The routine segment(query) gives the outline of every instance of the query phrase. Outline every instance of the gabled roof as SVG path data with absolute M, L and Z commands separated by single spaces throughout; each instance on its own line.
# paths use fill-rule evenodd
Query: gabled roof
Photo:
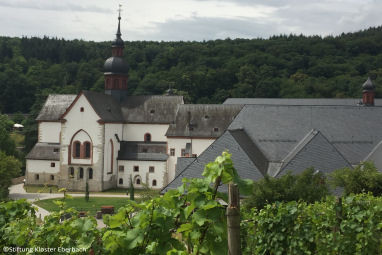
M 181 185 L 183 178 L 201 178 L 206 164 L 215 160 L 217 156 L 221 155 L 223 151 L 228 150 L 228 152 L 232 154 L 232 160 L 235 168 L 241 178 L 246 178 L 254 180 L 259 180 L 264 177 L 261 171 L 256 166 L 249 155 L 247 153 L 250 151 L 254 151 L 256 150 L 249 147 L 248 144 L 242 145 L 247 142 L 241 139 L 235 140 L 240 136 L 235 132 L 243 132 L 241 131 L 227 131 L 215 141 L 191 163 L 180 172 L 166 187 L 162 189 L 162 193 L 164 193 L 170 189 L 174 189 Z M 224 191 L 225 187 L 222 188 Z
M 190 164 L 197 158 L 194 157 L 178 157 L 177 160 L 175 172 L 175 176 L 176 176 L 181 172 Z
M 381 172 L 382 172 L 382 156 L 381 158 L 382 152 L 382 141 L 380 141 L 373 149 L 365 158 L 363 161 L 369 161 L 373 162 L 376 168 Z
M 120 145 L 120 149 L 118 153 L 118 160 L 132 160 L 155 161 L 166 161 L 168 157 L 166 153 L 167 147 L 167 142 L 133 142 L 121 141 Z
M 314 106 L 356 106 L 362 103 L 362 99 L 358 98 L 313 98 L 309 99 L 305 98 L 227 98 L 223 104 L 231 104 L 254 105 L 291 105 L 289 106 L 297 105 L 304 106 L 302 105 L 309 106 L 307 105 Z M 382 106 L 382 99 L 375 99 L 375 106 Z
M 83 94 L 87 99 L 97 114 L 101 119 L 104 122 L 123 122 L 123 119 L 119 102 L 110 95 L 107 95 L 103 93 L 90 91 L 83 91 Z
M 164 124 L 168 124 L 174 122 L 175 117 L 178 105 L 183 103 L 183 96 L 128 96 L 121 104 L 121 108 L 123 118 L 125 122 L 130 123 L 141 123 Z
M 35 145 L 30 152 L 26 155 L 25 159 L 36 160 L 46 160 L 59 161 L 60 159 L 60 144 L 58 143 L 36 143 Z
M 78 95 L 73 95 L 69 94 L 65 95 L 64 95 L 53 94 L 49 95 L 42 108 L 37 118 L 35 119 L 38 121 L 59 121 L 61 116 L 72 103 L 76 97 Z
M 166 134 L 167 137 L 189 137 L 212 138 L 216 138 L 222 135 L 232 121 L 242 108 L 242 105 L 225 105 L 203 104 L 185 104 L 179 106 L 176 116 L 175 123 L 171 124 Z
M 310 130 L 315 129 L 320 131 L 350 163 L 357 164 L 367 156 L 370 152 L 382 139 L 382 108 L 378 107 L 338 106 L 302 106 L 258 105 L 246 105 L 231 124 L 228 129 L 238 129 L 243 128 L 251 139 L 263 152 L 266 158 L 271 162 L 281 162 L 296 146 Z
M 307 134 L 285 158 L 279 170 L 274 176 L 281 176 L 290 171 L 294 174 L 300 174 L 306 169 L 312 167 L 316 170 L 325 173 L 329 173 L 335 170 L 347 167 L 351 168 L 351 165 L 343 156 L 327 139 L 322 133 L 316 130 L 312 130 Z

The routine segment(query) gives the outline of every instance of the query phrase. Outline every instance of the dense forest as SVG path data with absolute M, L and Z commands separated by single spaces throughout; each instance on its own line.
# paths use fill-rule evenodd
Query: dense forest
M 382 97 L 382 26 L 358 32 L 326 37 L 312 36 L 285 35 L 275 36 L 268 39 L 231 39 L 197 42 L 158 42 L 148 41 L 126 42 L 124 57 L 129 65 L 129 93 L 134 95 L 147 94 L 162 94 L 171 86 L 177 94 L 184 95 L 186 102 L 199 103 L 220 103 L 229 97 L 356 97 L 361 95 L 360 85 L 370 76 L 377 86 L 377 96 Z M 48 93 L 76 93 L 82 90 L 103 91 L 103 75 L 102 70 L 105 59 L 111 55 L 110 42 L 89 42 L 76 40 L 70 41 L 54 38 L 18 38 L 0 37 L 0 112 L 7 113 L 19 112 L 36 114 Z

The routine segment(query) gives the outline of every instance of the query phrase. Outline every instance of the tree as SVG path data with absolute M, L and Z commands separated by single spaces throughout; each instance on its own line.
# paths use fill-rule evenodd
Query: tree
M 297 201 L 301 200 L 310 203 L 320 200 L 329 194 L 328 186 L 325 181 L 325 176 L 320 172 L 316 173 L 313 168 L 310 168 L 298 175 L 292 175 L 290 172 L 279 178 L 275 178 L 267 176 L 262 180 L 255 183 L 252 194 L 245 202 L 245 207 L 250 208 L 255 207 L 259 209 L 263 208 L 266 204 L 270 204 L 277 201 L 280 202 Z
M 333 186 L 338 187 L 344 188 L 345 195 L 363 193 L 371 192 L 376 196 L 382 196 L 382 173 L 377 170 L 373 163 L 369 162 L 364 162 L 353 169 L 347 168 L 340 169 L 335 171 L 331 174 L 331 178 L 330 182 Z
M 1 175 L 0 182 L 0 200 L 5 200 L 8 196 L 9 191 L 8 189 L 11 184 L 12 184 L 11 179 L 18 176 L 20 174 L 21 164 L 14 156 L 7 156 L 4 152 L 0 151 L 0 177 Z
M 88 182 L 86 182 L 85 197 L 85 201 L 88 202 L 89 202 L 89 187 Z
M 130 177 L 130 184 L 129 188 L 130 200 L 132 200 L 133 202 L 134 198 L 134 187 L 131 175 Z

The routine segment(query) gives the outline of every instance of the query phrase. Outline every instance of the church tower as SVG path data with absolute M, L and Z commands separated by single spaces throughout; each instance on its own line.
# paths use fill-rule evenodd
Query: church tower
M 363 105 L 368 106 L 374 106 L 375 88 L 375 87 L 370 78 L 370 76 L 362 86 L 362 91 L 363 95 L 362 100 Z
M 111 95 L 117 99 L 118 101 L 122 101 L 127 95 L 128 66 L 126 62 L 122 58 L 123 56 L 124 42 L 121 37 L 120 25 L 121 15 L 120 16 L 121 10 L 119 9 L 118 23 L 118 27 L 116 35 L 116 39 L 112 42 L 112 56 L 105 61 L 104 66 L 105 91 L 105 94 Z

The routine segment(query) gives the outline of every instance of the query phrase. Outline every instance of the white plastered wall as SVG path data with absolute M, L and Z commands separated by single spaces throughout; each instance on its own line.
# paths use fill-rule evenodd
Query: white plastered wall
M 196 154 L 198 156 L 206 149 L 216 140 L 214 139 L 201 139 L 179 138 L 173 138 L 169 137 L 167 141 L 168 143 L 168 152 L 167 152 L 169 156 L 168 163 L 169 173 L 169 181 L 173 180 L 175 176 L 175 171 L 176 167 L 177 157 L 181 157 L 181 149 L 185 149 L 187 143 L 192 143 L 192 154 Z M 171 156 L 170 153 L 170 149 L 173 149 L 171 148 L 175 149 L 175 156 Z
M 123 125 L 121 124 L 112 124 L 108 123 L 106 124 L 105 125 L 105 129 L 104 158 L 104 179 L 105 181 L 109 181 L 112 177 L 117 175 L 117 160 L 118 152 L 120 149 L 120 144 L 117 140 L 115 136 L 115 134 L 117 134 L 119 139 L 122 140 L 122 135 Z M 113 158 L 111 158 L 111 148 L 113 147 L 114 150 L 113 154 Z M 111 169 L 111 159 L 113 162 L 113 169 Z M 110 141 L 111 139 L 112 141 L 113 146 L 112 147 Z
M 103 151 L 103 133 L 104 127 L 96 121 L 100 119 L 94 110 L 87 100 L 83 94 L 77 101 L 63 119 L 67 120 L 62 124 L 61 133 L 61 157 L 63 165 L 68 165 L 68 154 L 69 146 L 74 135 L 77 134 L 79 135 L 78 139 L 86 139 L 90 138 L 92 145 L 92 161 L 94 165 L 100 163 L 103 159 L 102 155 Z M 83 162 L 80 160 L 71 163 L 89 163 L 89 160 L 84 160 L 87 162 Z M 83 112 L 80 111 L 81 107 L 85 108 Z
M 59 122 L 39 122 L 38 127 L 38 142 L 51 143 L 59 143 L 60 141 L 61 123 Z
M 145 161 L 122 160 L 118 161 L 118 166 L 124 166 L 124 171 L 118 171 L 118 187 L 122 187 L 127 188 L 130 184 L 130 175 L 134 181 L 135 177 L 139 175 L 142 183 L 148 184 L 149 187 L 156 189 L 163 188 L 164 184 L 163 182 L 165 177 L 167 165 L 167 161 Z M 149 173 L 149 169 L 150 165 L 154 167 L 154 173 Z M 139 166 L 139 172 L 134 172 L 134 166 Z M 156 186 L 152 186 L 152 180 L 156 180 L 157 184 Z M 121 177 L 123 180 L 123 185 L 119 184 L 119 180 Z M 134 187 L 140 188 L 141 186 L 134 184 Z
M 165 133 L 166 133 L 169 126 L 168 124 L 125 124 L 123 128 L 123 140 L 126 141 L 144 141 L 144 136 L 147 132 L 151 134 L 151 141 L 158 141 L 162 142 L 166 141 L 166 138 Z
M 27 161 L 26 159 L 26 168 L 28 169 L 28 173 L 42 173 L 57 174 L 59 171 L 59 165 L 60 167 L 59 161 L 41 160 L 32 160 L 28 159 Z M 55 165 L 53 168 L 50 163 L 54 163 Z

